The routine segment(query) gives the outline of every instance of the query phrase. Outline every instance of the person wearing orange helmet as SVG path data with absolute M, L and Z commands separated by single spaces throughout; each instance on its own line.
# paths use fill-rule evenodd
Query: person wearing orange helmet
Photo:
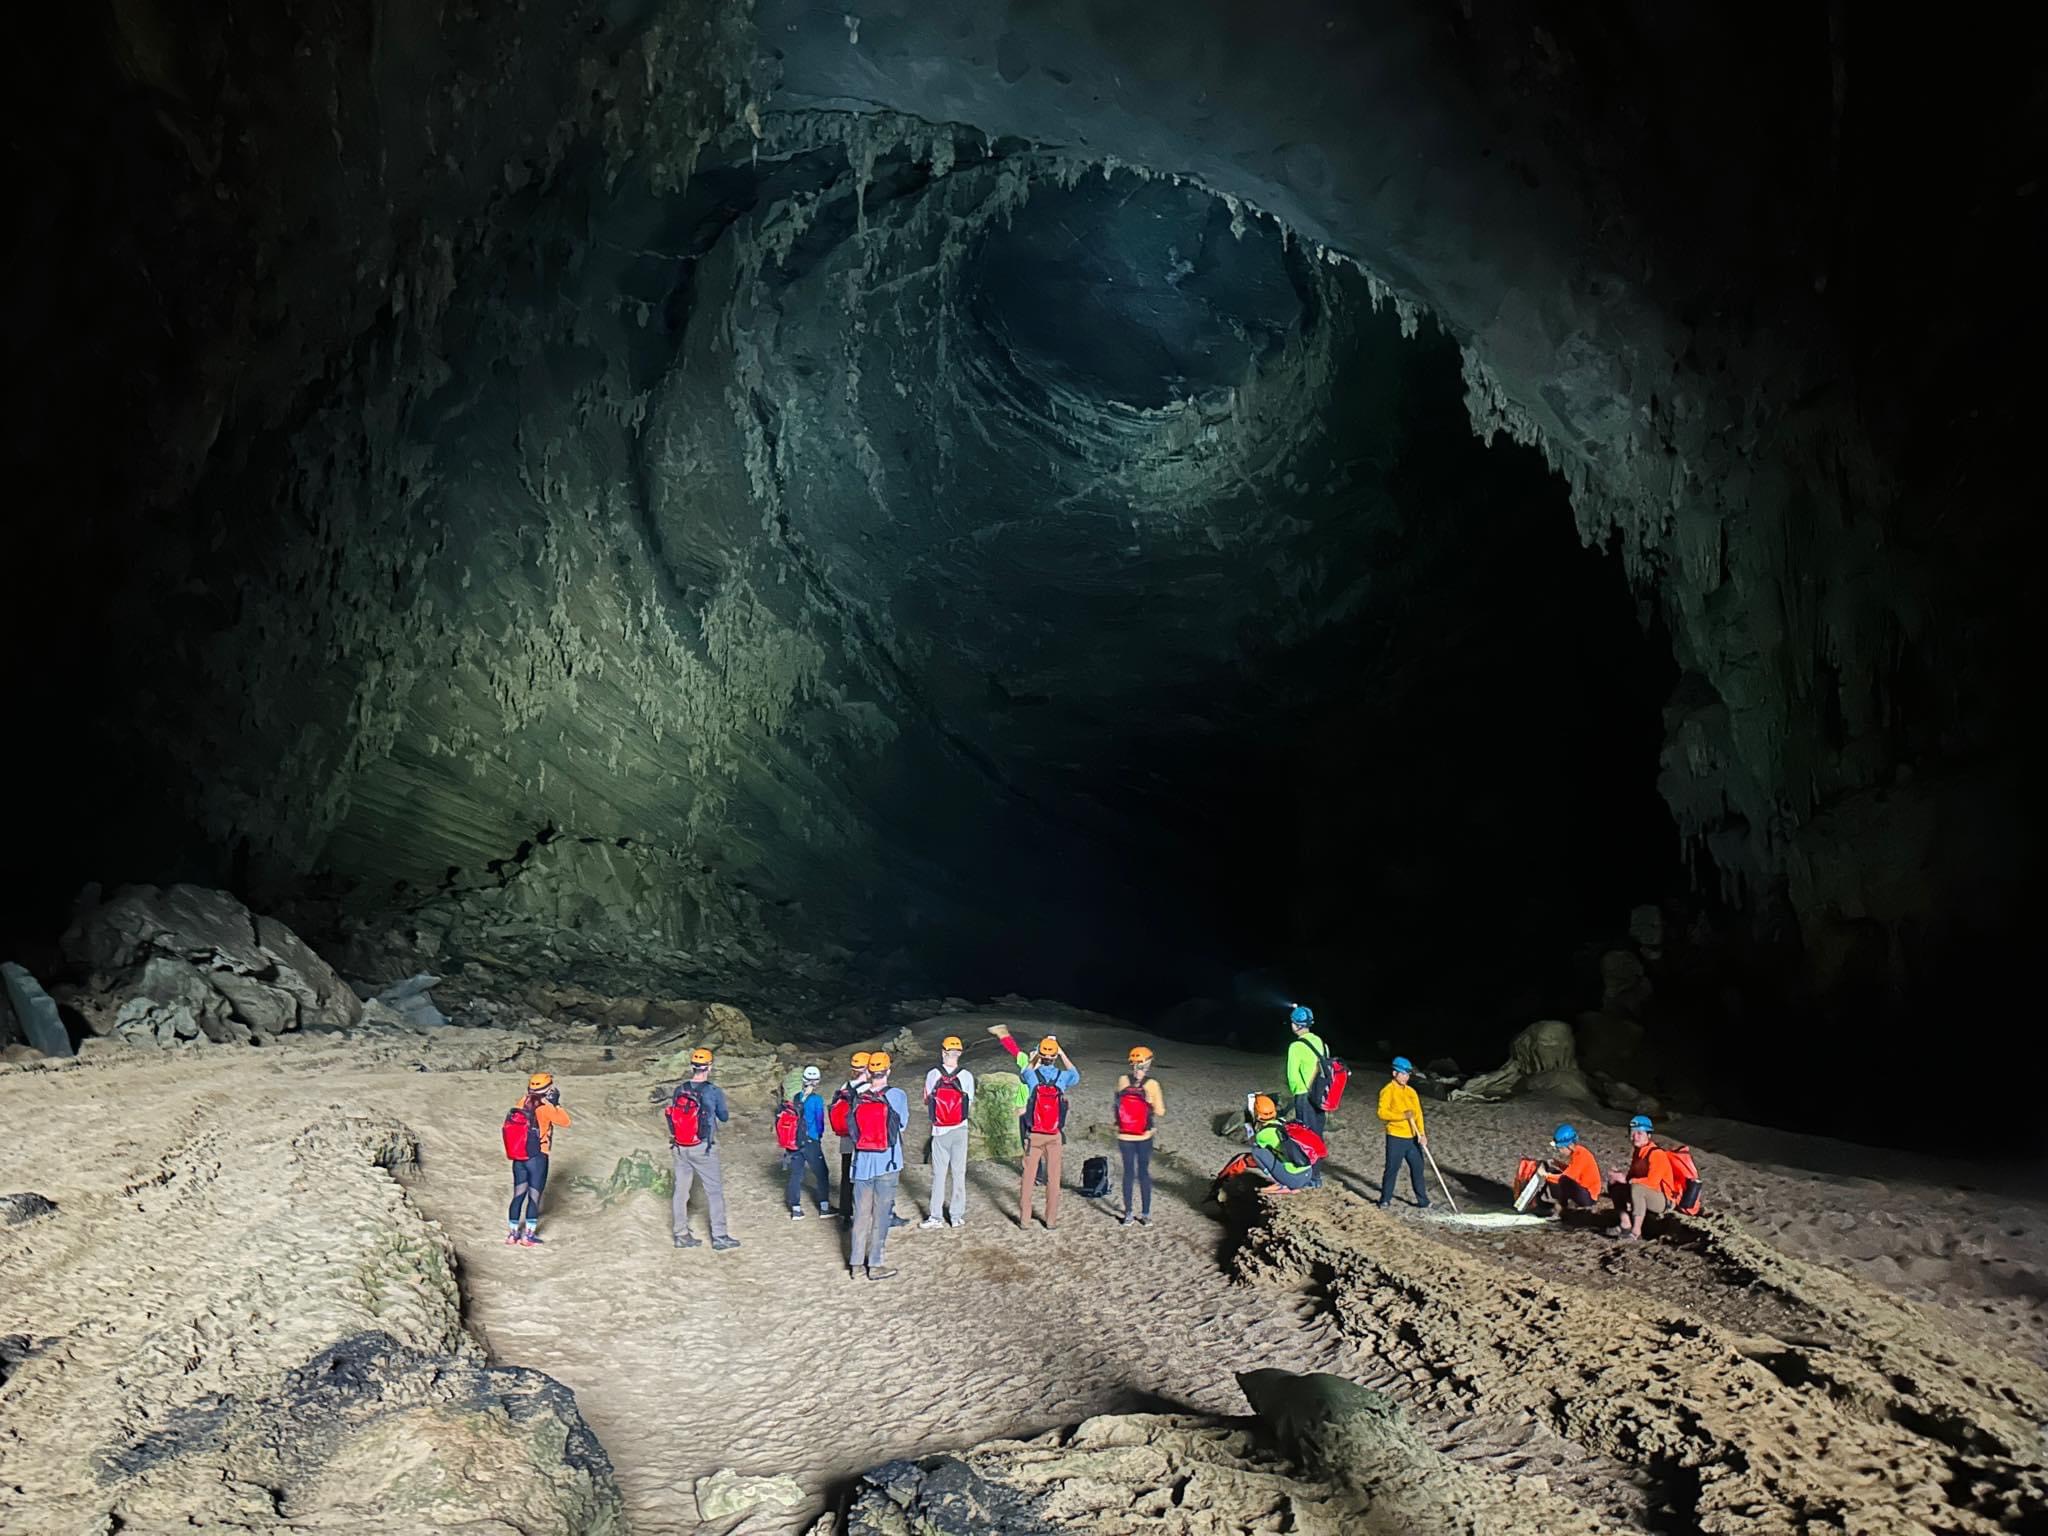
M 528 1126 L 527 1156 L 513 1161 L 514 1193 L 508 1213 L 507 1245 L 534 1246 L 543 1243 L 536 1229 L 547 1179 L 554 1130 L 573 1124 L 570 1116 L 559 1107 L 560 1091 L 551 1072 L 542 1071 L 531 1074 L 518 1112 L 524 1116 Z
M 928 1215 L 922 1226 L 927 1229 L 964 1226 L 969 1123 L 975 1089 L 974 1074 L 961 1065 L 965 1043 L 956 1035 L 947 1035 L 942 1042 L 940 1064 L 926 1073 L 924 1101 L 931 1127 L 931 1190 Z
M 849 1117 L 852 1103 L 860 1088 L 868 1079 L 871 1054 L 868 1050 L 856 1050 L 850 1056 L 848 1077 L 835 1092 L 828 1107 L 828 1122 L 838 1135 L 841 1169 L 839 1210 L 844 1222 L 850 1226 L 853 1221 L 851 1190 L 854 1144 Z
M 1113 1118 L 1122 1159 L 1123 1210 L 1120 1224 L 1128 1226 L 1135 1218 L 1140 1225 L 1149 1225 L 1152 1188 L 1150 1164 L 1156 1125 L 1165 1118 L 1164 1094 L 1152 1073 L 1154 1052 L 1141 1044 L 1128 1051 L 1128 1071 L 1119 1078 L 1113 1101 Z M 1141 1197 L 1141 1205 L 1133 1207 L 1134 1182 Z
M 1026 1095 L 1019 1128 L 1025 1147 L 1021 1170 L 1018 1220 L 1020 1227 L 1030 1227 L 1038 1168 L 1044 1163 L 1047 1179 L 1044 1225 L 1049 1230 L 1055 1229 L 1061 1184 L 1061 1162 L 1068 1091 L 1078 1084 L 1080 1076 L 1054 1035 L 1043 1036 L 1035 1054 L 1027 1056 L 1004 1025 L 990 1025 L 989 1031 L 1015 1060 Z
M 885 1050 L 870 1053 L 868 1076 L 853 1101 L 850 1117 L 855 1142 L 852 1207 L 855 1211 L 848 1262 L 850 1278 L 863 1274 L 873 1282 L 891 1278 L 898 1272 L 884 1263 L 887 1236 L 893 1221 L 893 1204 L 904 1161 L 902 1139 L 909 1113 L 908 1096 L 888 1082 L 893 1061 Z
M 1322 1181 L 1311 1159 L 1288 1132 L 1289 1122 L 1281 1121 L 1276 1101 L 1265 1093 L 1250 1096 L 1245 1131 L 1249 1142 L 1248 1155 L 1257 1169 L 1285 1190 L 1317 1187 Z
M 693 1185 L 701 1184 L 704 1191 L 713 1250 L 726 1251 L 741 1245 L 729 1234 L 721 1168 L 715 1142 L 716 1127 L 729 1121 L 729 1108 L 723 1090 L 711 1081 L 714 1062 L 712 1050 L 700 1046 L 690 1053 L 689 1078 L 675 1088 L 667 1114 L 671 1136 L 675 1185 L 672 1200 L 672 1230 L 674 1247 L 696 1248 L 700 1241 L 689 1232 L 688 1206 Z

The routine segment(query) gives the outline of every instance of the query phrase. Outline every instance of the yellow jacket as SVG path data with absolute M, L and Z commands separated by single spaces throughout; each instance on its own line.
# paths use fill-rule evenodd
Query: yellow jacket
M 1412 1114 L 1417 1129 L 1426 1130 L 1419 1094 L 1413 1087 L 1390 1080 L 1382 1089 L 1379 1096 L 1377 1111 L 1388 1135 L 1407 1139 L 1415 1134 L 1408 1124 L 1407 1115 Z

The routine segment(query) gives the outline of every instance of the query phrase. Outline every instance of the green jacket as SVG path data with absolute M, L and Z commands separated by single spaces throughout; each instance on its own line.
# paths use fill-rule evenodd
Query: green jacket
M 1290 1044 L 1286 1058 L 1286 1077 L 1288 1094 L 1297 1096 L 1307 1093 L 1316 1075 L 1320 1062 L 1320 1055 L 1327 1054 L 1327 1047 L 1315 1032 L 1305 1032 Z
M 1308 1166 L 1301 1158 L 1292 1140 L 1285 1136 L 1278 1121 L 1271 1121 L 1256 1130 L 1253 1137 L 1254 1144 L 1264 1148 L 1273 1153 L 1281 1163 L 1291 1169 L 1299 1169 Z

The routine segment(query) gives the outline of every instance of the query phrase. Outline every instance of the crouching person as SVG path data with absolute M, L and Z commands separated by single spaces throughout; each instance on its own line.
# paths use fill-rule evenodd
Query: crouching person
M 1322 1180 L 1316 1165 L 1326 1153 L 1320 1135 L 1296 1122 L 1281 1122 L 1274 1099 L 1264 1093 L 1253 1096 L 1247 1135 L 1251 1144 L 1247 1154 L 1256 1169 L 1282 1188 L 1293 1190 L 1320 1186 Z
M 1625 1179 L 1613 1180 L 1613 1195 L 1620 1220 L 1612 1235 L 1624 1241 L 1638 1241 L 1644 1236 L 1644 1222 L 1648 1216 L 1677 1210 L 1683 1186 L 1674 1156 L 1652 1139 L 1653 1124 L 1648 1116 L 1639 1114 L 1631 1119 L 1629 1137 L 1634 1153 Z
M 1533 1175 L 1540 1175 L 1541 1185 L 1530 1206 L 1541 1215 L 1561 1214 L 1575 1210 L 1591 1211 L 1596 1208 L 1601 1181 L 1601 1174 L 1596 1159 L 1581 1141 L 1574 1125 L 1563 1123 L 1556 1127 L 1548 1154 L 1541 1162 L 1533 1164 Z

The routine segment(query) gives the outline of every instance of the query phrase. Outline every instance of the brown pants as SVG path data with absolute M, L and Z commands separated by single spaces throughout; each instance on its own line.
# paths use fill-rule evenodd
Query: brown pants
M 1649 1185 L 1631 1182 L 1629 1189 L 1631 1224 L 1638 1234 L 1642 1233 L 1645 1214 L 1663 1214 L 1673 1208 L 1660 1191 Z
M 1031 1220 L 1037 1172 L 1042 1157 L 1046 1165 L 1047 1181 L 1044 1221 L 1048 1229 L 1055 1227 L 1061 1186 L 1062 1139 L 1059 1134 L 1033 1134 L 1028 1136 L 1023 1158 L 1020 1187 L 1019 1224 L 1027 1227 Z

